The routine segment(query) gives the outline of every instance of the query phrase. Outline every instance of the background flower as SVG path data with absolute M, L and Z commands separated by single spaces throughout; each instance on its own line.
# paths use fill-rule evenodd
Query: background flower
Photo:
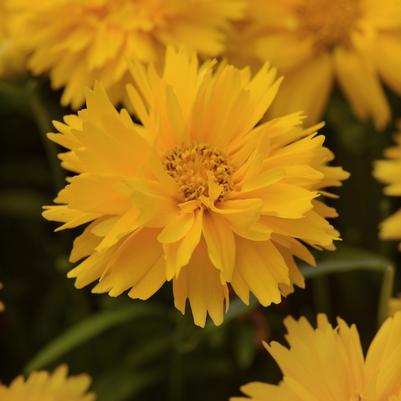
M 15 17 L 8 6 L 8 0 L 4 0 L 0 2 L 0 79 L 14 78 L 23 74 L 26 69 L 26 61 L 27 55 L 25 50 L 19 45 L 15 39 L 15 26 L 12 21 Z
M 396 313 L 401 311 L 401 294 L 398 294 L 397 296 L 390 299 L 388 306 L 388 316 L 392 316 Z
M 18 36 L 20 40 L 32 54 L 28 66 L 35 75 L 49 71 L 53 88 L 57 89 L 65 87 L 61 101 L 63 105 L 70 105 L 75 109 L 81 106 L 84 101 L 84 91 L 86 87 L 92 87 L 96 80 L 101 80 L 115 103 L 122 100 L 128 78 L 128 67 L 127 60 L 138 60 L 144 62 L 160 62 L 163 57 L 165 45 L 169 44 L 186 47 L 197 51 L 203 56 L 216 56 L 223 51 L 225 43 L 224 33 L 228 27 L 230 21 L 240 17 L 244 8 L 244 0 L 71 0 L 40 0 L 34 3 L 24 0 L 10 0 L 18 15 L 23 17 L 18 28 Z
M 395 136 L 396 145 L 386 150 L 385 153 L 386 160 L 380 160 L 375 163 L 374 174 L 377 179 L 387 185 L 384 190 L 384 194 L 391 196 L 401 196 L 401 133 L 397 133 Z M 380 228 L 380 235 L 382 239 L 389 240 L 401 240 L 401 209 L 391 216 L 384 220 Z M 399 123 L 399 127 L 401 130 L 401 120 Z M 401 243 L 398 248 L 401 250 Z
M 383 89 L 380 83 L 380 78 L 392 89 L 401 95 L 401 81 L 399 72 L 401 65 L 401 3 L 397 0 L 286 0 L 278 2 L 273 0 L 249 0 L 248 18 L 239 27 L 239 32 L 229 48 L 229 57 L 242 64 L 270 61 L 285 77 L 281 92 L 271 109 L 272 115 L 280 115 L 299 110 L 303 110 L 308 117 L 308 122 L 313 123 L 319 120 L 325 110 L 334 82 L 338 83 L 356 115 L 361 119 L 373 118 L 376 128 L 381 129 L 389 122 L 391 112 Z
M 95 400 L 95 394 L 87 392 L 91 381 L 87 375 L 82 375 L 67 377 L 68 373 L 67 367 L 63 365 L 57 368 L 52 374 L 44 371 L 34 372 L 25 380 L 22 376 L 18 377 L 8 386 L 0 384 L 0 401 L 49 401 L 53 400 L 62 401 L 91 401 Z
M 374 338 L 364 359 L 359 336 L 355 325 L 349 326 L 341 319 L 337 319 L 338 328 L 332 328 L 325 315 L 319 315 L 317 321 L 317 329 L 313 328 L 304 317 L 296 321 L 291 318 L 286 318 L 285 323 L 288 333 L 286 337 L 289 349 L 276 342 L 265 346 L 279 366 L 283 374 L 283 381 L 278 386 L 256 382 L 248 384 L 242 387 L 242 391 L 252 399 L 260 401 L 274 399 L 285 401 L 305 399 L 341 401 L 348 400 L 357 401 L 361 400 L 378 401 L 384 400 L 395 401 L 399 400 L 401 395 L 401 366 L 395 362 L 401 359 L 400 341 L 401 331 L 401 313 L 397 313 L 393 318 L 387 319 Z M 232 401 L 246 400 L 244 398 L 231 398 Z
M 87 258 L 68 274 L 76 278 L 77 288 L 99 280 L 92 292 L 117 296 L 127 290 L 131 298 L 148 299 L 168 280 L 172 280 L 176 307 L 184 313 L 187 298 L 190 303 L 196 324 L 204 326 L 207 312 L 216 324 L 222 323 L 224 304 L 228 307 L 228 285 L 245 303 L 249 303 L 249 292 L 253 293 L 263 306 L 281 302 L 281 296 L 290 293 L 294 284 L 303 287 L 304 282 L 294 258 L 314 264 L 314 258 L 304 245 L 311 245 L 320 249 L 334 249 L 333 241 L 340 237 L 325 218 L 337 216 L 335 210 L 322 203 L 323 188 L 339 185 L 349 175 L 340 168 L 326 166 L 334 155 L 323 145 L 324 137 L 316 134 L 317 127 L 303 130 L 301 114 L 292 114 L 257 126 L 275 97 L 280 82 L 275 80 L 275 71 L 265 66 L 254 76 L 228 65 L 220 66 L 214 73 L 212 61 L 199 66 L 196 57 L 169 48 L 163 73 L 160 77 L 151 65 L 148 69 L 139 64 L 132 65 L 134 84 L 127 89 L 131 102 L 143 126 L 135 124 L 125 110 L 117 112 L 100 86 L 87 95 L 87 109 L 56 124 L 59 134 L 51 134 L 50 138 L 70 150 L 60 156 L 64 167 L 78 173 L 54 201 L 61 205 L 47 207 L 44 215 L 47 219 L 63 222 L 62 230 L 91 222 L 82 235 L 76 239 L 70 261 Z

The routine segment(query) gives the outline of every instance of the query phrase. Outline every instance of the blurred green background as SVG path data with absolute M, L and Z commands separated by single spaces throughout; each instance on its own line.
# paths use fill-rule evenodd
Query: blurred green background
M 280 376 L 278 369 L 260 344 L 262 340 L 283 340 L 283 318 L 288 315 L 298 316 L 302 313 L 312 319 L 317 312 L 327 312 L 332 322 L 337 315 L 358 324 L 364 345 L 370 340 L 377 327 L 377 312 L 383 274 L 379 270 L 392 262 L 396 267 L 400 261 L 395 244 L 378 241 L 378 224 L 384 217 L 401 206 L 399 200 L 382 197 L 382 188 L 371 175 L 372 162 L 381 157 L 383 149 L 392 143 L 393 125 L 383 133 L 376 133 L 371 124 L 356 121 L 341 95 L 336 92 L 332 97 L 326 116 L 327 125 L 322 131 L 326 136 L 328 145 L 336 155 L 336 162 L 353 175 L 337 192 L 341 198 L 332 202 L 341 216 L 332 222 L 341 231 L 343 239 L 336 252 L 318 254 L 319 263 L 337 273 L 308 279 L 306 290 L 299 289 L 280 304 L 267 308 L 253 306 L 246 308 L 234 300 L 225 323 L 219 328 L 208 326 L 203 330 L 194 326 L 190 314 L 183 317 L 173 307 L 171 288 L 165 285 L 149 302 L 132 301 L 123 295 L 116 299 L 90 294 L 90 289 L 76 290 L 66 274 L 69 268 L 67 258 L 75 232 L 53 233 L 55 225 L 41 219 L 41 206 L 50 203 L 60 185 L 60 170 L 54 170 L 54 149 L 43 135 L 51 119 L 59 119 L 70 111 L 57 108 L 59 94 L 50 91 L 47 81 L 31 80 L 20 82 L 0 82 L 0 198 L 1 232 L 0 280 L 4 285 L 0 298 L 6 305 L 6 311 L 0 315 L 0 380 L 8 384 L 18 374 L 38 368 L 51 370 L 63 362 L 68 364 L 72 373 L 88 372 L 92 376 L 99 401 L 150 401 L 163 400 L 220 401 L 239 394 L 239 386 L 249 381 L 259 380 L 277 382 Z M 401 101 L 389 93 L 395 118 L 401 116 Z M 400 276 L 396 275 L 394 293 L 401 289 Z M 352 269 L 358 263 L 362 269 Z

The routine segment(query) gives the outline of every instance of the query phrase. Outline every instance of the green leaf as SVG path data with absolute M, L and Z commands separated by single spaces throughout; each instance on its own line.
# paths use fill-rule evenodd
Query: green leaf
M 124 367 L 119 369 L 114 369 L 97 378 L 94 389 L 97 395 L 97 401 L 122 401 L 131 400 L 146 388 L 154 386 L 162 380 L 164 372 L 158 367 L 152 369 L 147 371 L 131 371 Z
M 370 252 L 362 250 L 350 248 L 345 248 L 335 253 L 330 259 L 318 263 L 317 267 L 302 266 L 301 271 L 306 279 L 310 279 L 324 276 L 330 274 L 346 273 L 353 271 L 372 271 L 382 274 L 382 282 L 377 316 L 379 325 L 386 319 L 389 305 L 389 301 L 393 293 L 395 270 L 393 262 L 379 255 L 374 254 Z
M 131 320 L 152 316 L 163 316 L 163 310 L 156 306 L 149 303 L 145 304 L 135 303 L 137 304 L 122 307 L 118 309 L 107 310 L 99 312 L 86 318 L 69 329 L 49 344 L 44 347 L 26 366 L 25 371 L 27 373 L 40 369 L 56 361 L 69 352 L 113 327 L 123 324 Z

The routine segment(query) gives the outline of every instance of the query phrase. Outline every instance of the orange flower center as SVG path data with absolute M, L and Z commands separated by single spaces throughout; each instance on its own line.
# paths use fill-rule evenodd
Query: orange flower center
M 360 0 L 305 0 L 296 5 L 295 11 L 301 33 L 315 41 L 317 48 L 326 48 L 341 44 L 345 44 L 349 41 L 351 32 L 355 29 L 357 22 L 361 15 L 361 4 Z
M 163 160 L 163 165 L 167 172 L 175 181 L 178 185 L 181 193 L 186 201 L 198 199 L 202 196 L 209 196 L 209 181 L 211 177 L 222 189 L 219 199 L 221 199 L 233 189 L 232 180 L 233 171 L 228 162 L 227 158 L 221 151 L 214 149 L 207 144 L 201 143 L 178 146 L 173 149 L 166 154 Z

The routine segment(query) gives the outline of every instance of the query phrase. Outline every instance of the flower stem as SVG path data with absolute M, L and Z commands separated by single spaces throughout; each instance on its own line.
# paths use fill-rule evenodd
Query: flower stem
M 54 187 L 58 192 L 65 184 L 65 176 L 63 170 L 61 169 L 60 162 L 57 155 L 58 151 L 57 146 L 47 138 L 47 133 L 52 132 L 51 118 L 47 109 L 44 104 L 39 92 L 39 87 L 36 81 L 30 81 L 26 86 L 29 104 L 31 112 L 36 122 L 39 132 L 47 157 Z

